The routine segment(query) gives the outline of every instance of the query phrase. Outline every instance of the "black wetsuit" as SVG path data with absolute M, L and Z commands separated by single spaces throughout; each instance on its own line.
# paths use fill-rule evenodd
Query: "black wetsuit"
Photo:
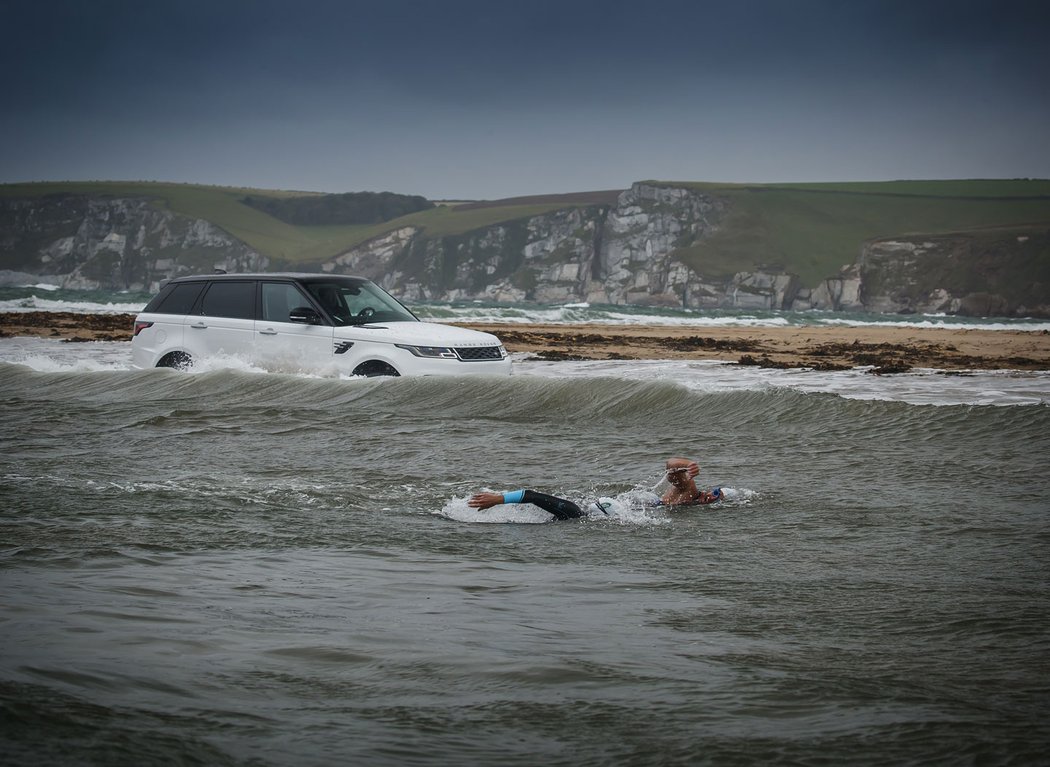
M 585 516 L 585 512 L 576 504 L 569 500 L 525 489 L 520 503 L 530 503 L 552 514 L 559 520 L 566 520 Z

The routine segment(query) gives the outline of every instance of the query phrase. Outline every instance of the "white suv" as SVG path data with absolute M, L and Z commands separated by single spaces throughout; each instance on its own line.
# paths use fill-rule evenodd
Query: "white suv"
M 407 308 L 371 281 L 356 277 L 313 274 L 225 274 L 176 278 L 167 283 L 136 318 L 132 346 L 134 368 L 170 367 L 185 368 L 197 361 L 218 355 L 233 355 L 270 370 L 371 376 L 510 374 L 511 363 L 498 337 L 478 331 L 419 321 Z

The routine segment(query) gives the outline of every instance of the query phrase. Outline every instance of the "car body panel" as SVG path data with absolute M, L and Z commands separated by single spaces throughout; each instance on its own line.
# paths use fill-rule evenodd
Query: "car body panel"
M 284 322 L 256 321 L 252 359 L 254 363 L 268 370 L 279 372 L 313 371 L 322 372 L 337 371 L 339 361 L 334 358 L 333 334 L 334 328 L 329 326 Z

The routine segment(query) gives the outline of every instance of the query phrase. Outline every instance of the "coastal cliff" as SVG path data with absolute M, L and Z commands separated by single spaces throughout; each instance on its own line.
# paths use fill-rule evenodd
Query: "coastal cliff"
M 1050 226 L 996 227 L 951 234 L 912 234 L 874 238 L 836 249 L 824 278 L 805 279 L 756 245 L 747 256 L 712 258 L 728 234 L 741 231 L 741 198 L 686 184 L 641 182 L 605 199 L 552 205 L 535 214 L 495 202 L 453 207 L 447 218 L 486 208 L 508 211 L 500 220 L 435 235 L 425 221 L 411 216 L 394 220 L 379 233 L 325 258 L 293 262 L 270 258 L 207 219 L 174 211 L 149 198 L 54 194 L 30 198 L 0 197 L 0 262 L 10 283 L 35 277 L 70 288 L 155 290 L 165 278 L 214 270 L 255 271 L 284 268 L 368 276 L 404 300 L 630 304 L 705 309 L 825 309 L 895 313 L 939 312 L 971 315 L 1050 316 Z
M 700 276 L 673 257 L 677 248 L 694 243 L 718 226 L 725 202 L 687 190 L 636 184 L 619 195 L 614 205 L 575 207 L 497 224 L 456 236 L 430 238 L 422 228 L 401 228 L 361 245 L 321 264 L 326 272 L 362 274 L 385 284 L 390 290 L 411 300 L 448 300 L 479 299 L 502 302 L 529 301 L 560 303 L 579 301 L 614 304 L 697 305 L 707 287 Z
M 611 205 L 572 208 L 503 223 L 451 237 L 431 238 L 422 227 L 400 227 L 322 263 L 324 272 L 367 275 L 408 300 L 482 300 L 499 302 L 588 303 L 675 306 L 698 309 L 825 310 L 907 313 L 937 312 L 969 315 L 1050 316 L 1050 227 L 1023 227 L 947 235 L 913 235 L 862 242 L 855 260 L 814 285 L 805 285 L 798 275 L 783 269 L 753 267 L 725 274 L 685 260 L 688 249 L 719 231 L 731 210 L 731 200 L 689 189 L 636 183 Z
M 158 206 L 149 200 L 73 195 L 49 195 L 37 198 L 0 199 L 0 250 L 3 266 L 10 273 L 32 275 L 47 283 L 57 281 L 63 288 L 150 290 L 171 277 L 223 268 L 229 271 L 265 271 L 270 261 L 205 219 L 187 217 Z
M 923 235 L 876 240 L 865 244 L 855 270 L 859 287 L 856 302 L 867 311 L 903 313 L 944 313 L 971 316 L 1050 316 L 1050 227 L 1032 227 L 934 236 Z

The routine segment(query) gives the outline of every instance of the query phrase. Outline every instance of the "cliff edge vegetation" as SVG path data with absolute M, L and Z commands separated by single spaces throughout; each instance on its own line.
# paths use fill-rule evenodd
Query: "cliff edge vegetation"
M 1050 225 L 1050 180 L 989 180 L 913 181 L 749 185 L 654 181 L 649 183 L 693 190 L 730 201 L 728 212 L 718 231 L 679 252 L 677 258 L 698 271 L 713 276 L 734 274 L 744 267 L 796 273 L 803 284 L 814 285 L 856 258 L 867 241 L 901 236 L 945 234 L 990 228 Z

